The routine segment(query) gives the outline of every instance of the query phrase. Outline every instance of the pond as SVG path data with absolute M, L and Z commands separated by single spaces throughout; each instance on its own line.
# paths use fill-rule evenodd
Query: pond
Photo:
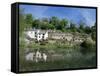
M 81 68 L 94 67 L 96 67 L 96 52 L 95 48 L 93 49 L 77 48 L 57 48 L 55 49 L 51 48 L 53 49 L 39 48 L 24 48 L 23 51 L 21 49 L 19 53 L 20 54 L 19 57 L 20 55 L 19 63 L 20 71 L 30 71 L 45 70 L 61 69 Z M 94 51 L 91 51 L 92 50 Z

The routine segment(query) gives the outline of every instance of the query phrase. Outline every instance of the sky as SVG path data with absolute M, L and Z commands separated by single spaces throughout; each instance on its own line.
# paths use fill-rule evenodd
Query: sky
M 85 22 L 86 25 L 89 26 L 93 26 L 96 21 L 96 9 L 92 8 L 83 8 L 69 7 L 64 7 L 50 6 L 41 6 L 37 5 L 39 6 L 35 5 L 20 5 L 20 8 L 23 9 L 24 9 L 24 13 L 27 14 L 33 14 L 31 15 L 37 19 L 44 18 L 44 17 L 49 18 L 53 17 L 51 16 L 56 16 L 60 19 L 63 19 L 64 18 L 77 24 L 81 23 L 80 22 L 80 21 Z

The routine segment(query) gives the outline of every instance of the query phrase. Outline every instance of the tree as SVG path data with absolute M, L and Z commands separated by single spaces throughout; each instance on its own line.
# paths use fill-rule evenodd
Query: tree
M 91 31 L 94 32 L 96 31 L 96 24 L 95 22 L 94 26 L 91 27 Z
M 20 35 L 24 30 L 25 26 L 26 28 L 25 22 L 25 18 L 24 9 L 19 9 L 19 30 L 20 34 L 19 32 Z
M 40 26 L 41 24 L 41 29 L 48 29 L 49 25 L 49 21 L 48 18 L 42 18 L 41 22 Z
M 78 32 L 83 33 L 84 33 L 85 27 L 85 23 L 82 21 L 80 21 L 79 26 Z
M 70 29 L 74 29 L 75 28 L 75 24 L 71 22 L 70 27 Z
M 31 27 L 32 25 L 33 19 L 32 14 L 26 14 L 26 16 L 25 21 L 28 27 Z
M 48 29 L 48 25 L 50 25 L 46 22 L 44 22 L 42 21 L 40 25 L 40 28 L 43 29 Z
M 91 32 L 91 28 L 88 26 L 86 26 L 84 30 L 86 32 L 84 33 L 90 34 Z
M 84 25 L 82 24 L 80 24 L 79 29 L 84 30 Z
M 77 30 L 76 24 L 72 22 L 70 24 L 70 29 L 72 32 L 76 32 Z
M 37 19 L 33 21 L 32 24 L 32 28 L 40 29 L 38 28 L 40 28 L 40 24 L 41 24 L 39 19 Z
M 91 32 L 92 32 L 91 36 L 94 41 L 96 40 L 96 24 L 95 22 L 94 26 L 91 27 Z
M 57 17 L 53 16 L 52 18 L 51 16 L 50 23 L 50 24 L 54 25 L 54 26 L 56 29 L 59 24 L 59 19 Z
M 94 41 L 96 41 L 96 32 L 92 32 L 91 36 Z
M 52 29 L 52 31 L 55 27 L 51 24 L 49 24 L 48 27 L 48 29 Z
M 60 24 L 58 26 L 59 29 L 61 30 L 65 29 L 66 25 L 67 27 L 68 21 L 66 19 L 62 19 L 60 22 Z

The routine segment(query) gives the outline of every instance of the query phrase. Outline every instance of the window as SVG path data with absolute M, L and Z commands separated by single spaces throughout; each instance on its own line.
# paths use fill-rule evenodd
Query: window
M 34 36 L 37 37 L 37 35 Z
M 44 38 L 44 35 L 41 37 Z

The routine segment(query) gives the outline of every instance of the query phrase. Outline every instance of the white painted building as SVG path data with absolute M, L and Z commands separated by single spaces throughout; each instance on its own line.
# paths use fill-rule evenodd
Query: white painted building
M 48 31 L 37 29 L 30 29 L 32 30 L 27 30 L 25 33 L 27 39 L 30 40 L 35 40 L 39 41 L 48 39 Z

